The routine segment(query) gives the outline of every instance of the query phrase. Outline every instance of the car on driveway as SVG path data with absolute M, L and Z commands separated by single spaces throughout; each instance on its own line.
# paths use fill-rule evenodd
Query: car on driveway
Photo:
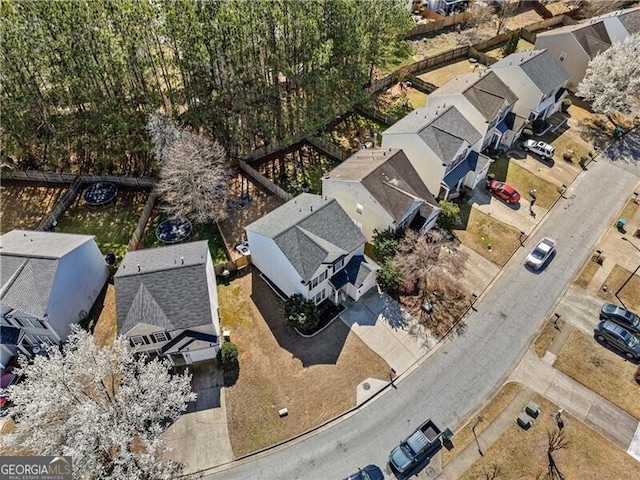
M 367 465 L 366 467 L 359 469 L 359 471 L 353 474 L 348 476 L 345 480 L 384 480 L 384 475 L 379 467 L 375 465 Z
M 535 153 L 539 155 L 542 160 L 550 159 L 554 156 L 555 149 L 554 147 L 542 141 L 536 141 L 532 139 L 529 139 L 524 142 L 523 146 L 524 150 L 528 152 L 530 151 Z
M 519 193 L 511 186 L 505 183 L 501 182 L 497 180 L 492 180 L 487 183 L 487 187 L 490 192 L 508 203 L 515 204 L 519 202 L 521 197 Z
M 640 334 L 640 317 L 634 313 L 620 306 L 610 303 L 605 303 L 602 307 L 599 316 L 600 320 L 610 320 L 618 324 L 636 334 Z
M 535 270 L 539 270 L 551 256 L 555 250 L 556 244 L 555 240 L 545 237 L 539 242 L 527 257 L 526 262 L 527 266 Z
M 594 331 L 594 336 L 597 341 L 601 343 L 605 343 L 610 345 L 623 353 L 625 357 L 629 359 L 640 360 L 640 337 L 619 325 L 609 320 L 604 320 L 597 325 Z

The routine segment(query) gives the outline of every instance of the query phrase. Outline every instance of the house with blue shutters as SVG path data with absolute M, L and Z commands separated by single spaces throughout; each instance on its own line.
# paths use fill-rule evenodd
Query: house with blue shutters
M 123 335 L 128 339 L 131 350 L 137 353 L 165 357 L 175 366 L 187 365 L 200 361 L 215 358 L 220 346 L 220 333 L 216 279 L 212 260 L 206 240 L 156 248 L 133 251 L 127 253 L 114 277 L 118 330 L 118 335 Z

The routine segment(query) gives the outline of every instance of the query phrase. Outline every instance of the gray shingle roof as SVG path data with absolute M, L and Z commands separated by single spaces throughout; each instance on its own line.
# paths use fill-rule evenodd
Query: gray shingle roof
M 33 257 L 51 258 L 58 259 L 88 241 L 96 237 L 89 235 L 83 235 L 21 230 L 14 230 L 5 234 L 0 237 L 0 253 L 5 254 Z
M 489 121 L 493 120 L 496 115 L 502 107 L 505 102 L 508 105 L 512 105 L 517 101 L 517 97 L 501 79 L 492 71 L 488 69 L 478 73 L 474 73 L 457 76 L 447 82 L 435 91 L 432 95 L 457 93 L 461 94 Z
M 573 31 L 572 34 L 576 40 L 591 59 L 611 46 L 612 42 L 610 38 L 603 22 L 599 22 L 593 24 L 587 25 L 583 28 Z
M 570 78 L 560 61 L 553 57 L 553 55 L 545 49 L 522 52 L 514 53 L 494 64 L 490 67 L 493 71 L 500 68 L 515 67 L 520 67 L 523 71 L 543 94 L 548 95 Z
M 366 257 L 361 255 L 357 255 L 352 257 L 345 267 L 330 278 L 330 281 L 334 288 L 339 289 L 348 283 L 353 284 L 356 288 L 360 288 L 371 272 L 378 269 L 378 265 L 374 262 Z
M 159 326 L 167 330 L 183 329 L 212 323 L 211 306 L 208 289 L 206 270 L 208 251 L 207 241 L 199 241 L 151 249 L 128 252 L 114 277 L 119 334 L 125 334 L 139 323 Z
M 1 298 L 3 305 L 38 318 L 43 318 L 46 313 L 59 262 L 62 257 L 89 241 L 93 240 L 94 236 L 34 231 L 14 230 L 0 236 L 0 283 Z
M 360 150 L 343 162 L 328 174 L 329 178 L 336 180 L 359 181 L 371 194 L 386 211 L 397 221 L 401 220 L 416 200 L 423 200 L 433 205 L 437 203 L 418 175 L 413 166 L 402 150 L 374 148 L 370 149 Z
M 360 230 L 352 221 L 335 199 L 328 198 L 317 195 L 303 193 L 265 216 L 249 225 L 244 229 L 272 238 L 305 282 L 310 280 L 329 253 L 344 255 L 352 252 L 366 241 Z
M 618 16 L 619 19 L 626 29 L 629 34 L 632 34 L 640 32 L 640 7 L 636 7 L 625 11 Z

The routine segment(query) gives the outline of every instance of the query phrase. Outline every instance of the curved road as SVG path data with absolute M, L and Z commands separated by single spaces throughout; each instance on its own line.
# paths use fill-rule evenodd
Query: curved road
M 370 463 L 377 464 L 393 479 L 387 463 L 388 452 L 429 416 L 441 427 L 455 428 L 486 401 L 518 362 L 540 322 L 549 314 L 573 276 L 587 257 L 604 229 L 611 224 L 638 182 L 640 171 L 633 162 L 627 163 L 616 153 L 618 161 L 612 162 L 605 159 L 589 166 L 589 171 L 579 177 L 551 211 L 548 217 L 506 266 L 485 296 L 476 303 L 477 311 L 467 317 L 467 327 L 463 334 L 444 344 L 423 363 L 369 405 L 317 432 L 263 454 L 223 467 L 207 479 L 339 479 Z M 558 253 L 543 272 L 535 274 L 523 268 L 523 261 L 532 245 L 544 236 L 551 236 L 558 241 Z M 626 143 L 637 146 L 628 155 L 639 158 L 639 134 Z

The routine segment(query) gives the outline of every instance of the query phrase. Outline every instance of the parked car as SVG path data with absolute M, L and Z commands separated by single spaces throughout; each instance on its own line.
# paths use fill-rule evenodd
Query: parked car
M 0 408 L 5 409 L 9 404 L 9 400 L 6 394 L 5 389 L 14 384 L 18 381 L 19 377 L 12 373 L 4 373 L 0 378 Z
M 526 261 L 526 265 L 535 270 L 539 270 L 551 256 L 555 250 L 556 244 L 555 240 L 545 237 L 539 242 L 527 257 Z
M 384 475 L 379 467 L 375 465 L 367 465 L 366 467 L 359 469 L 358 472 L 348 476 L 345 480 L 384 480 Z
M 487 187 L 489 191 L 498 197 L 509 203 L 514 204 L 519 202 L 521 197 L 519 193 L 511 186 L 505 183 L 496 180 L 492 180 L 487 183 Z
M 599 316 L 600 320 L 610 320 L 618 324 L 636 334 L 640 334 L 640 317 L 634 313 L 622 307 L 609 303 L 605 303 L 602 307 Z
M 597 341 L 601 343 L 605 343 L 610 345 L 623 353 L 626 358 L 636 360 L 640 359 L 640 337 L 632 333 L 628 330 L 617 324 L 609 320 L 604 320 L 599 323 L 594 331 L 594 336 Z
M 529 139 L 524 142 L 523 147 L 526 152 L 530 151 L 535 153 L 539 155 L 543 160 L 552 158 L 555 151 L 554 147 L 542 141 L 538 141 L 531 139 Z
M 390 465 L 397 471 L 401 473 L 406 472 L 423 460 L 432 458 L 443 446 L 441 438 L 442 432 L 433 421 L 429 419 L 421 425 L 406 439 L 391 451 L 389 458 Z

